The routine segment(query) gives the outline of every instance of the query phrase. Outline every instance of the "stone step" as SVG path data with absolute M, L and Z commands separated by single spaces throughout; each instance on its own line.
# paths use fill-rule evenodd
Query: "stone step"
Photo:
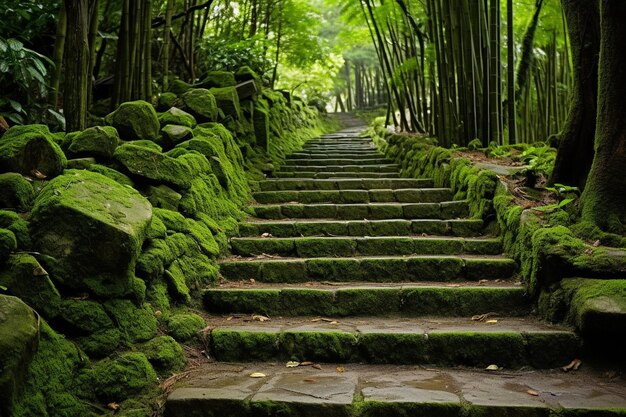
M 240 223 L 239 232 L 241 237 L 252 237 L 267 234 L 274 237 L 329 236 L 394 236 L 427 235 L 443 235 L 463 237 L 475 237 L 484 234 L 484 225 L 482 220 L 467 219 L 451 220 L 417 220 L 389 219 L 387 220 L 354 220 L 350 221 L 334 220 L 301 220 L 279 221 L 261 221 Z
M 377 155 L 379 158 L 382 154 L 375 148 L 355 149 L 342 149 L 330 150 L 306 149 L 306 148 L 295 152 L 297 153 L 301 153 L 309 155 L 312 154 L 318 154 L 327 155 L 331 154 L 352 155 L 360 156 L 364 155 Z
M 280 171 L 287 172 L 351 172 L 355 173 L 366 172 L 393 173 L 397 173 L 400 169 L 397 164 L 374 164 L 372 165 L 323 165 L 301 166 L 295 166 L 285 165 L 280 168 Z
M 383 237 L 307 237 L 265 238 L 261 237 L 231 238 L 232 254 L 248 257 L 266 254 L 284 257 L 299 257 L 303 258 L 318 257 L 385 256 L 416 255 L 459 255 L 463 254 L 478 255 L 497 255 L 502 253 L 502 246 L 500 240 L 495 238 L 466 238 L 444 237 L 409 237 L 395 236 Z
M 514 260 L 499 256 L 486 256 L 416 255 L 409 256 L 394 256 L 337 258 L 329 257 L 295 259 L 263 256 L 256 258 L 232 258 L 220 262 L 220 273 L 226 280 L 237 281 L 253 279 L 257 282 L 293 284 L 314 281 L 343 282 L 393 282 L 397 283 L 426 281 L 439 282 L 472 281 L 496 279 L 508 279 L 515 273 L 516 267 Z
M 380 189 L 389 190 L 393 190 L 409 188 L 430 188 L 434 186 L 433 180 L 429 179 L 407 179 L 403 178 L 387 179 L 378 178 L 368 179 L 320 179 L 300 178 L 298 179 L 272 179 L 259 182 L 260 190 L 265 191 L 302 190 L 376 190 Z
M 400 174 L 396 172 L 387 173 L 371 171 L 373 172 L 311 172 L 313 171 L 288 172 L 276 171 L 273 175 L 277 178 L 312 178 L 319 179 L 342 178 L 383 178 L 387 179 L 392 178 L 399 178 Z
M 291 155 L 287 156 L 287 160 L 300 159 L 312 158 L 321 159 L 362 159 L 366 160 L 383 158 L 385 156 L 377 152 L 363 153 L 338 153 L 306 152 L 305 151 L 292 153 Z
M 316 146 L 306 146 L 302 148 L 302 152 L 321 153 L 335 153 L 339 152 L 344 153 L 368 153 L 379 152 L 375 147 L 369 146 L 356 145 L 346 146 L 327 145 L 327 146 L 318 145 Z
M 322 203 L 345 204 L 386 203 L 437 203 L 452 200 L 453 194 L 451 190 L 447 188 L 428 188 L 424 189 L 414 188 L 409 189 L 399 189 L 395 190 L 387 189 L 363 190 L 356 189 L 352 190 L 292 190 L 270 191 L 254 192 L 253 196 L 256 202 L 263 204 L 275 204 L 296 202 L 305 204 Z
M 323 158 L 321 159 L 317 158 L 295 159 L 288 159 L 284 161 L 284 166 L 317 166 L 334 165 L 338 166 L 353 165 L 372 165 L 377 164 L 388 165 L 393 163 L 385 158 L 380 157 L 376 159 L 337 159 Z
M 501 417 L 576 416 L 621 417 L 626 406 L 626 384 L 620 379 L 608 379 L 583 368 L 575 373 L 533 370 L 491 372 L 479 370 L 436 368 L 423 368 L 407 365 L 320 364 L 287 368 L 283 365 L 260 363 L 237 364 L 207 363 L 194 369 L 176 386 L 165 404 L 165 417 L 224 417 L 231 416 L 252 417 L 398 417 L 402 416 L 455 417 L 468 416 Z M 252 373 L 260 373 L 267 376 L 262 378 L 249 378 Z
M 580 343 L 573 331 L 566 327 L 549 325 L 531 318 L 499 317 L 490 321 L 473 321 L 470 317 L 456 318 L 435 317 L 409 318 L 350 317 L 346 318 L 297 317 L 289 318 L 271 317 L 269 321 L 260 322 L 247 315 L 237 316 L 215 316 L 207 319 L 211 330 L 211 355 L 218 360 L 227 362 L 258 361 L 262 360 L 360 363 L 429 364 L 441 366 L 467 366 L 483 368 L 493 364 L 499 367 L 516 369 L 525 366 L 537 368 L 550 368 L 566 364 L 579 355 Z
M 456 284 L 458 287 L 428 284 L 414 285 L 402 285 L 362 284 L 358 286 L 344 283 L 334 286 L 312 283 L 294 287 L 286 287 L 282 285 L 262 285 L 239 282 L 225 284 L 219 288 L 204 290 L 203 295 L 205 309 L 210 313 L 225 314 L 237 313 L 260 314 L 271 317 L 278 316 L 295 316 L 318 315 L 329 317 L 364 316 L 399 316 L 408 317 L 429 316 L 470 317 L 488 312 L 493 314 L 489 319 L 497 319 L 497 316 L 523 316 L 530 313 L 530 301 L 527 297 L 525 289 L 521 285 L 501 284 L 497 283 L 484 285 Z
M 341 138 L 340 136 L 336 138 L 332 138 L 312 139 L 306 142 L 305 146 L 311 145 L 324 144 L 334 144 L 338 145 L 355 144 L 373 144 L 372 138 L 345 137 Z
M 469 209 L 466 201 L 451 201 L 439 203 L 379 203 L 357 204 L 294 204 L 262 205 L 252 206 L 255 217 L 263 219 L 309 218 L 355 220 L 373 219 L 453 219 L 467 216 Z

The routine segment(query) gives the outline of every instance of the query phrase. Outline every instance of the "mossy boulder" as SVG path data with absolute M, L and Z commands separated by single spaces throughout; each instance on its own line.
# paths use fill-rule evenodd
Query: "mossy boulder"
M 10 294 L 14 295 L 21 298 L 45 317 L 54 317 L 58 314 L 61 301 L 61 297 L 57 289 L 51 280 L 47 272 L 33 256 L 25 253 L 18 253 L 9 256 L 3 268 L 0 268 L 0 285 L 7 287 Z
M 169 92 L 165 92 L 161 94 L 160 94 L 158 98 L 157 105 L 159 111 L 163 111 L 172 107 L 173 107 L 177 99 L 177 95 L 175 93 Z
M 89 166 L 88 170 L 94 172 L 101 174 L 117 182 L 122 185 L 134 188 L 134 183 L 129 177 L 114 169 L 103 165 L 97 164 Z
M 222 88 L 211 88 L 210 91 L 214 96 L 216 100 L 217 106 L 223 111 L 225 115 L 231 116 L 235 119 L 241 119 L 241 110 L 239 101 L 239 97 L 237 91 L 235 87 L 224 87 Z
M 200 331 L 206 327 L 206 323 L 202 317 L 196 314 L 177 314 L 170 317 L 167 323 L 167 333 L 171 335 L 175 340 L 182 342 L 188 342 L 198 337 Z
M 88 169 L 93 165 L 97 163 L 96 159 L 92 157 L 84 157 L 86 158 L 81 158 L 69 159 L 67 165 L 67 169 Z
M 20 174 L 16 173 L 5 173 L 0 175 L 0 207 L 5 208 L 11 208 L 21 212 L 29 211 L 32 206 L 35 192 L 30 182 Z
M 182 95 L 181 99 L 184 105 L 184 109 L 193 115 L 199 122 L 215 121 L 217 120 L 219 113 L 216 100 L 213 94 L 207 89 L 191 89 Z
M 123 103 L 113 112 L 106 117 L 106 122 L 110 125 L 116 128 L 121 138 L 125 140 L 134 140 L 139 139 L 154 140 L 158 139 L 160 127 L 157 114 L 152 105 L 147 102 L 142 100 Z
M 193 177 L 193 173 L 189 165 L 182 160 L 164 154 L 157 150 L 128 143 L 117 148 L 115 155 L 115 159 L 119 162 L 131 173 L 138 177 L 142 177 L 156 182 L 170 184 L 183 189 L 189 188 Z
M 17 241 L 15 236 L 13 232 L 7 229 L 0 228 L 0 265 L 4 263 L 8 258 L 11 253 L 17 248 Z
M 195 118 L 190 114 L 176 107 L 171 107 L 167 111 L 160 114 L 159 119 L 161 126 L 170 125 L 176 125 L 185 126 L 190 128 L 194 128 L 197 124 Z
M 199 87 L 204 88 L 212 88 L 216 87 L 218 88 L 235 86 L 237 83 L 234 73 L 226 71 L 213 71 L 208 73 L 206 77 L 198 84 Z
M 108 126 L 101 127 L 96 126 L 84 130 L 73 139 L 69 147 L 69 151 L 73 154 L 81 156 L 85 155 L 108 159 L 112 157 L 119 143 L 119 136 L 117 131 L 114 127 Z
M 43 125 L 28 125 L 26 126 L 15 126 L 9 129 L 0 139 L 0 172 L 14 172 L 33 176 L 38 172 L 48 177 L 58 176 L 63 170 L 67 163 L 66 157 L 60 147 L 53 139 L 47 127 Z
M 104 308 L 113 319 L 125 339 L 131 343 L 148 341 L 157 335 L 157 320 L 152 310 L 148 304 L 144 304 L 140 306 L 135 305 L 132 301 L 123 299 L 110 300 L 104 303 Z
M 193 87 L 192 86 L 192 85 L 184 81 L 179 79 L 174 79 L 176 80 L 170 80 L 169 85 L 169 89 L 168 87 L 169 92 L 179 95 L 183 94 Z
M 31 308 L 18 298 L 0 294 L 0 394 L 2 398 L 0 402 L 0 415 L 11 416 L 14 401 L 21 392 L 25 379 L 27 369 L 37 349 L 39 338 L 39 326 L 37 317 Z
M 186 358 L 182 348 L 171 336 L 159 336 L 147 342 L 141 346 L 141 351 L 144 352 L 147 358 L 154 368 L 162 375 L 168 375 L 174 372 L 184 369 L 186 364 Z
M 252 69 L 248 66 L 243 66 L 237 70 L 235 74 L 235 78 L 238 82 L 242 82 L 252 80 L 259 81 L 260 79 L 259 75 Z
M 0 228 L 4 228 L 10 230 L 15 236 L 17 242 L 17 246 L 19 249 L 26 250 L 30 249 L 31 243 L 30 235 L 28 229 L 28 222 L 15 212 L 3 210 L 0 210 Z
M 193 132 L 191 128 L 185 126 L 170 124 L 164 126 L 161 131 L 166 144 L 170 146 L 174 146 L 178 144 L 193 137 Z
M 152 217 L 152 209 L 150 203 L 136 191 L 95 172 L 68 170 L 65 175 L 56 178 L 45 187 L 36 199 L 32 215 L 31 229 L 34 245 L 38 251 L 57 260 L 59 268 L 65 272 L 62 278 L 63 284 L 71 288 L 90 291 L 99 296 L 122 296 L 132 292 L 135 264 Z
M 267 108 L 259 104 L 254 107 L 253 116 L 253 122 L 256 141 L 257 146 L 259 146 L 267 152 L 269 150 L 270 134 L 270 129 L 269 112 Z
M 142 192 L 154 207 L 170 210 L 177 210 L 182 198 L 182 195 L 166 185 L 162 184 L 158 186 L 148 186 L 142 189 Z
M 79 378 L 85 385 L 92 387 L 96 397 L 105 403 L 114 401 L 119 402 L 130 397 L 145 393 L 156 385 L 157 381 L 157 375 L 147 358 L 143 353 L 135 352 L 130 352 L 111 359 L 105 359 L 93 365 L 91 369 L 85 371 Z

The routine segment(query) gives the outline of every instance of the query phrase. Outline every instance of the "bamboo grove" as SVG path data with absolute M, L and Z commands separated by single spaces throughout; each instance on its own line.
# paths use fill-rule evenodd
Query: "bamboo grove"
M 388 98 L 387 120 L 405 131 L 431 134 L 438 137 L 443 145 L 466 145 L 478 137 L 485 146 L 491 142 L 506 143 L 544 141 L 561 130 L 568 111 L 568 95 L 572 80 L 565 22 L 559 3 L 553 0 L 520 1 L 506 0 L 393 0 L 354 0 L 342 3 L 343 14 L 352 25 L 366 25 L 376 50 L 377 70 L 381 72 L 382 88 Z M 363 104 L 360 94 L 362 84 L 372 85 L 367 72 L 358 63 L 349 64 L 353 70 L 341 73 L 354 86 L 341 92 L 342 100 L 357 107 Z

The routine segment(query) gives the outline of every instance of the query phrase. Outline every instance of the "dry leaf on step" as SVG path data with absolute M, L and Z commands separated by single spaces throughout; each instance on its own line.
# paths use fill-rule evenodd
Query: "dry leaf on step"
M 528 389 L 530 390 L 527 390 L 527 394 L 528 394 L 532 396 L 539 396 L 539 393 L 536 391 L 532 389 Z
M 289 368 L 294 368 L 299 366 L 301 364 L 298 362 L 294 361 L 290 361 L 286 363 L 286 367 Z
M 253 321 L 258 321 L 263 322 L 272 320 L 270 318 L 262 315 L 253 315 L 252 318 Z
M 299 366 L 308 366 L 313 365 L 313 362 L 308 361 L 304 361 L 299 364 Z
M 253 372 L 255 373 L 250 374 L 250 377 L 253 378 L 262 378 L 266 377 L 266 375 L 262 373 L 258 372 Z
M 313 368 L 320 370 L 322 369 L 321 365 L 319 364 L 313 364 L 312 367 Z
M 489 365 L 486 369 L 486 370 L 491 371 L 496 371 L 500 369 L 497 365 L 493 364 Z
M 111 410 L 115 411 L 119 410 L 120 406 L 118 403 L 114 402 L 109 402 L 106 407 Z
M 568 372 L 571 370 L 577 371 L 582 364 L 582 361 L 579 359 L 573 359 L 568 365 L 564 366 L 561 368 L 564 372 Z
M 261 237 L 265 238 L 269 238 L 272 237 L 272 234 L 271 234 L 267 232 L 266 232 L 262 234 L 261 233 Z
M 31 174 L 34 178 L 42 180 L 47 178 L 47 176 L 39 171 L 35 169 L 31 171 Z
M 491 320 L 486 320 L 485 323 L 489 324 L 493 324 L 498 323 L 498 320 L 494 319 L 489 319 Z

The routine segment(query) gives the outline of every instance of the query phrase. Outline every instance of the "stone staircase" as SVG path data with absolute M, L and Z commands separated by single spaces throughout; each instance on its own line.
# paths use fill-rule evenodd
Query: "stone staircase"
M 399 168 L 378 153 L 370 138 L 361 138 L 354 129 L 309 141 L 302 151 L 292 154 L 274 178 L 260 183 L 261 190 L 255 194 L 254 218 L 240 225 L 240 236 L 231 240 L 233 256 L 221 263 L 222 284 L 203 293 L 210 333 L 210 356 L 217 361 L 194 370 L 169 396 L 165 411 L 168 417 L 197 416 L 490 416 L 519 415 L 548 416 L 549 410 L 604 409 L 626 407 L 625 387 L 597 381 L 587 385 L 576 383 L 581 376 L 545 370 L 566 364 L 579 355 L 580 341 L 570 329 L 543 323 L 532 317 L 524 288 L 517 282 L 515 261 L 503 255 L 498 236 L 484 236 L 482 221 L 469 219 L 467 202 L 453 201 L 450 189 L 434 188 L 432 180 L 399 178 Z M 586 373 L 583 377 L 593 382 L 596 376 Z

